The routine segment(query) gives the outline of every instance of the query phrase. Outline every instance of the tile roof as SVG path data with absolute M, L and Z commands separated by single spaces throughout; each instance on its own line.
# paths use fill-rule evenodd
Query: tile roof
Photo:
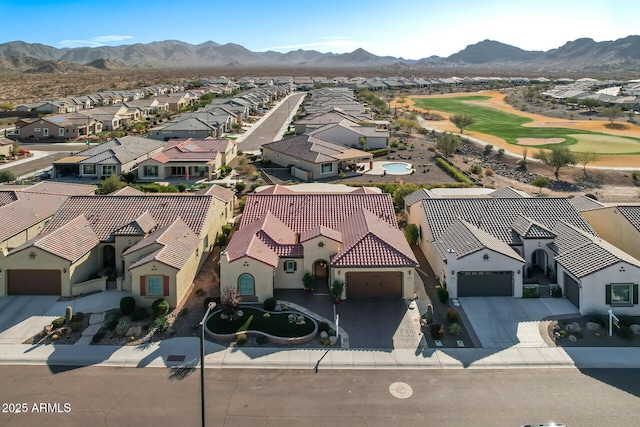
M 21 191 L 12 191 L 8 192 L 0 192 L 4 202 L 11 201 L 0 206 L 0 218 L 6 219 L 0 222 L 0 242 L 4 241 L 53 216 L 69 197 L 53 194 L 25 193 Z
M 310 194 L 306 193 L 284 194 L 271 194 L 254 193 L 247 196 L 240 227 L 242 227 L 262 216 L 263 213 L 269 211 L 296 233 L 301 233 L 312 228 L 322 225 L 337 230 L 339 225 L 347 218 L 360 208 L 364 208 L 380 217 L 396 228 L 397 222 L 391 197 L 388 193 L 370 194 L 356 194 L 352 193 L 336 194 Z
M 630 206 L 617 206 L 617 210 L 640 232 L 640 206 L 628 205 Z
M 114 241 L 114 233 L 138 218 L 146 212 L 162 227 L 172 222 L 179 216 L 189 226 L 196 235 L 200 235 L 203 229 L 212 204 L 214 200 L 213 196 L 194 195 L 190 196 L 166 195 L 124 196 L 98 195 L 94 196 L 72 196 L 50 221 L 45 230 L 50 231 L 62 226 L 80 215 L 85 215 L 99 239 L 104 242 Z
M 561 265 L 568 271 L 577 278 L 581 278 L 593 273 L 621 262 L 625 262 L 640 268 L 640 261 L 611 244 L 595 236 L 589 234 L 569 224 L 561 222 L 556 225 L 554 232 L 558 235 L 553 248 L 559 254 L 555 256 L 556 262 Z
M 174 268 L 181 269 L 197 247 L 198 247 L 200 240 L 187 224 L 178 216 L 170 223 L 152 233 L 125 251 L 123 255 L 132 253 L 154 246 L 161 246 L 152 252 L 140 256 L 128 269 L 132 269 L 152 261 L 157 261 Z
M 435 195 L 429 190 L 425 188 L 422 188 L 412 193 L 411 193 L 404 197 L 405 205 L 410 206 L 422 200 L 437 197 L 439 198 L 439 196 Z
M 109 195 L 114 196 L 127 196 L 144 195 L 145 193 L 141 191 L 129 186 L 126 186 L 122 188 L 111 193 L 109 193 Z
M 61 227 L 39 235 L 28 242 L 12 250 L 11 254 L 33 247 L 37 247 L 71 262 L 72 263 L 78 260 L 100 243 L 98 238 L 84 215 L 80 215 L 67 223 Z
M 463 220 L 458 219 L 451 224 L 438 240 L 433 243 L 442 260 L 446 260 L 446 254 L 449 249 L 453 249 L 458 259 L 486 248 L 509 257 L 521 261 L 525 261 L 508 244 L 481 230 L 477 227 Z
M 295 194 L 295 191 L 294 191 L 290 189 L 285 186 L 279 184 L 275 184 L 270 186 L 269 187 L 259 191 L 260 194 Z
M 599 209 L 606 206 L 597 201 L 584 195 L 579 195 L 569 199 L 570 203 L 580 212 L 588 210 Z
M 519 215 L 514 221 L 511 228 L 520 236 L 524 238 L 535 239 L 553 239 L 556 235 L 547 228 L 539 223 L 529 218 Z
M 327 227 L 322 225 L 305 231 L 300 234 L 300 242 L 302 243 L 312 239 L 316 237 L 323 236 L 328 238 L 337 242 L 342 242 L 342 233 Z
M 212 185 L 205 188 L 201 188 L 194 193 L 196 195 L 207 195 L 212 196 L 226 203 L 232 201 L 235 196 L 235 192 L 219 185 Z
M 16 201 L 18 198 L 15 191 L 12 190 L 8 191 L 4 190 L 0 191 L 0 207 L 2 207 L 6 205 Z
M 167 163 L 173 161 L 213 160 L 221 153 L 225 153 L 233 143 L 227 139 L 203 139 L 169 140 L 161 152 L 151 158 L 161 163 Z
M 514 189 L 508 186 L 503 188 L 502 188 L 493 192 L 489 194 L 489 197 L 498 198 L 513 198 L 526 197 L 530 197 L 528 194 Z
M 76 184 L 52 181 L 42 181 L 23 189 L 22 192 L 48 194 L 61 195 L 65 196 L 86 195 L 94 194 L 97 187 L 93 185 Z
M 131 136 L 127 136 L 120 138 L 116 138 L 91 148 L 82 151 L 76 154 L 76 156 L 88 156 L 79 162 L 81 164 L 126 164 L 154 151 L 164 146 L 164 141 L 160 141 L 148 138 L 144 138 Z
M 134 220 L 113 232 L 114 235 L 118 235 L 143 236 L 149 233 L 153 230 L 158 227 L 158 224 L 148 211 L 146 211 L 143 213 Z
M 331 266 L 410 266 L 414 267 L 418 265 L 417 261 L 402 231 L 366 209 L 358 209 L 338 227 L 343 237 L 342 248 L 331 259 Z
M 555 224 L 560 221 L 565 221 L 589 233 L 596 235 L 593 229 L 566 198 L 436 198 L 432 199 L 423 199 L 421 203 L 426 215 L 434 240 L 438 239 L 456 219 L 463 219 L 508 244 L 520 244 L 520 237 L 513 231 L 512 226 L 517 218 L 521 216 L 532 219 L 548 230 L 552 230 Z

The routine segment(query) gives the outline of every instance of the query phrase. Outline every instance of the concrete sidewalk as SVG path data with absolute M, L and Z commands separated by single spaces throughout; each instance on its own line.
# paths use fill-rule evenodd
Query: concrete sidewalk
M 256 348 L 227 348 L 206 341 L 205 350 L 205 367 L 210 368 L 330 369 L 512 369 L 544 368 L 640 368 L 640 348 L 532 348 L 512 347 L 500 350 L 482 349 L 368 350 Z M 193 368 L 199 366 L 199 338 L 190 337 L 169 339 L 144 346 L 109 346 L 45 345 L 39 346 L 12 344 L 0 346 L 0 365 L 26 365 L 37 364 L 83 366 L 89 365 L 119 367 L 182 367 Z

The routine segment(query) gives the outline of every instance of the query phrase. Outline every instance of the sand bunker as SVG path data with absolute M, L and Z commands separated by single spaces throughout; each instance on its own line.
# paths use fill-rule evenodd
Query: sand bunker
M 566 140 L 563 138 L 518 138 L 517 140 L 519 145 L 530 146 L 535 146 L 553 144 L 558 144 L 563 142 Z

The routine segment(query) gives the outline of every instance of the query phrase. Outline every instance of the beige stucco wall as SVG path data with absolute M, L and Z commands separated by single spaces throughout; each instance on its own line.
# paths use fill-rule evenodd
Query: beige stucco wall
M 638 284 L 640 281 L 640 268 L 634 266 L 627 263 L 620 262 L 614 265 L 596 272 L 577 280 L 581 285 L 580 294 L 580 308 L 579 310 L 582 315 L 587 315 L 594 312 L 605 314 L 609 309 L 613 309 L 614 313 L 637 316 L 640 315 L 640 305 L 636 305 L 625 307 L 606 305 L 606 285 L 627 283 L 632 284 Z M 564 297 L 566 298 L 564 273 L 567 271 L 560 265 L 558 265 L 558 282 L 562 288 Z M 570 275 L 574 279 L 578 278 Z
M 603 239 L 616 246 L 631 255 L 636 259 L 640 259 L 640 232 L 620 213 L 616 207 L 605 208 L 581 212 L 583 216 Z
M 31 247 L 8 256 L 0 256 L 0 269 L 2 272 L 0 291 L 0 296 L 7 296 L 7 270 L 12 270 L 33 269 L 36 264 L 38 269 L 47 270 L 59 270 L 61 273 L 61 292 L 63 296 L 70 296 L 70 278 L 71 266 L 69 261 L 63 259 L 53 255 L 36 247 Z M 32 252 L 35 256 L 33 257 L 29 256 Z M 63 273 L 64 268 L 67 272 Z
M 320 178 L 324 178 L 338 175 L 338 167 L 339 161 L 325 162 L 328 163 L 332 163 L 332 171 L 328 173 L 321 173 L 321 164 L 316 164 L 299 159 L 294 161 L 294 157 L 283 153 L 277 153 L 274 151 L 267 148 L 263 147 L 263 157 L 271 160 L 275 164 L 286 167 L 286 166 L 293 165 L 302 169 L 312 172 L 314 179 Z
M 176 300 L 176 304 L 180 302 L 193 283 L 199 269 L 200 260 L 203 252 L 199 246 L 197 249 L 193 251 L 188 259 L 176 275 L 175 288 L 175 292 L 172 288 L 172 295 L 175 295 Z
M 305 263 L 303 258 L 280 258 L 277 268 L 275 270 L 273 285 L 274 288 L 283 289 L 302 289 L 303 285 L 302 278 L 305 271 Z M 292 261 L 296 262 L 296 270 L 293 272 L 288 272 L 284 271 L 284 266 L 286 261 Z M 307 266 L 307 270 L 311 270 L 311 266 Z
M 176 276 L 177 270 L 159 262 L 153 261 L 136 268 L 131 271 L 132 283 L 132 294 L 135 298 L 138 306 L 145 307 L 151 307 L 152 304 L 156 299 L 163 298 L 168 302 L 170 307 L 175 307 L 177 303 L 176 288 Z M 169 276 L 169 282 L 170 296 L 140 296 L 140 276 Z
M 274 268 L 268 265 L 245 256 L 230 263 L 228 260 L 227 254 L 223 252 L 220 257 L 220 285 L 221 291 L 227 287 L 233 287 L 237 288 L 238 277 L 244 273 L 248 273 L 253 276 L 255 285 L 255 293 L 259 302 L 263 302 L 265 299 L 273 296 L 274 278 Z
M 42 229 L 43 229 L 44 225 L 51 217 L 47 217 L 41 221 L 25 230 L 2 242 L 0 242 L 0 248 L 4 248 L 11 249 L 15 248 L 25 243 L 39 234 Z

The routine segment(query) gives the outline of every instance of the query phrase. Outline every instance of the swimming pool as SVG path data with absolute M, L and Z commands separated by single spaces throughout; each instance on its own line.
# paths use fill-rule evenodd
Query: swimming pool
M 387 163 L 380 166 L 385 170 L 387 174 L 396 175 L 401 175 L 410 174 L 412 169 L 412 165 L 407 163 L 396 162 L 394 163 Z

